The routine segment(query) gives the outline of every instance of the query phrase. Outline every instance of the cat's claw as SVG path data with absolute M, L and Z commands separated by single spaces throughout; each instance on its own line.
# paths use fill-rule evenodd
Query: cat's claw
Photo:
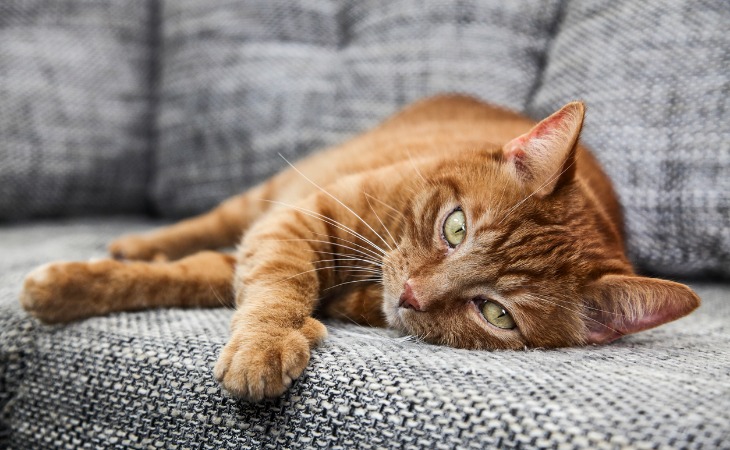
M 282 395 L 289 387 L 305 370 L 310 358 L 310 350 L 325 338 L 327 334 L 326 328 L 315 319 L 307 318 L 302 328 L 285 330 L 277 329 L 242 330 L 234 333 L 223 349 L 214 369 L 214 375 L 227 391 L 236 397 L 251 401 L 257 401 Z

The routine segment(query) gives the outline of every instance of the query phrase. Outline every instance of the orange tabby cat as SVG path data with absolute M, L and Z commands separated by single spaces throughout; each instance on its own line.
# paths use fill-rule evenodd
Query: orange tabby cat
M 252 400 L 280 395 L 306 368 L 311 349 L 326 337 L 326 330 L 313 314 L 345 318 L 364 324 L 390 326 L 428 342 L 472 349 L 519 349 L 527 347 L 556 347 L 608 342 L 626 334 L 644 330 L 689 314 L 701 300 L 684 284 L 635 276 L 623 250 L 620 209 L 610 183 L 591 154 L 577 143 L 584 116 L 584 105 L 574 101 L 539 123 L 464 96 L 440 96 L 414 104 L 375 129 L 343 145 L 315 155 L 206 214 L 145 235 L 123 237 L 109 246 L 116 260 L 49 264 L 32 271 L 25 281 L 21 302 L 28 311 L 45 322 L 65 322 L 112 312 L 157 307 L 216 307 L 222 298 L 237 306 L 229 337 L 213 373 L 233 395 Z M 235 256 L 203 250 L 236 245 L 244 234 Z

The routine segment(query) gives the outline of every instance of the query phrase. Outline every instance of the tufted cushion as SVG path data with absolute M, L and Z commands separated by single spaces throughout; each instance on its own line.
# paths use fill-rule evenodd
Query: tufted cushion
M 152 48 L 150 44 L 151 29 L 150 3 L 133 0 L 3 0 L 0 4 L 0 219 L 17 219 L 38 216 L 144 211 L 149 173 L 150 91 L 149 66 Z
M 685 0 L 640 2 L 629 0 L 566 1 L 564 16 L 549 53 L 541 86 L 528 108 L 536 118 L 547 114 L 568 100 L 579 98 L 587 100 L 588 113 L 582 138 L 595 151 L 614 181 L 624 207 L 629 237 L 629 248 L 635 261 L 645 270 L 672 275 L 730 275 L 730 124 L 730 8 L 724 2 Z
M 180 0 L 163 4 L 164 25 L 161 99 L 159 107 L 159 139 L 153 197 L 157 208 L 166 215 L 177 216 L 200 212 L 274 173 L 284 163 L 277 153 L 293 158 L 319 148 L 338 143 L 357 132 L 368 129 L 406 103 L 442 91 L 464 91 L 515 109 L 523 109 L 538 79 L 542 59 L 558 10 L 559 2 L 536 0 L 515 2 L 466 0 L 458 2 L 443 0 L 352 0 L 347 2 L 323 0 L 218 1 Z

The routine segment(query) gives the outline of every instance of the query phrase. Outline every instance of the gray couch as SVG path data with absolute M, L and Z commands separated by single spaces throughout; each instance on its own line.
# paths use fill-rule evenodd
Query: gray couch
M 0 10 L 0 448 L 277 448 L 324 447 L 347 448 L 729 448 L 730 444 L 730 48 L 730 8 L 724 2 L 688 0 L 523 0 L 518 2 L 421 0 L 215 0 L 4 0 Z M 258 404 L 237 401 L 221 390 L 210 371 L 228 333 L 229 310 L 158 310 L 96 318 L 66 326 L 44 326 L 22 312 L 16 299 L 25 273 L 42 262 L 103 257 L 106 243 L 119 234 L 144 230 L 205 209 L 273 173 L 283 164 L 277 153 L 293 158 L 345 139 L 369 127 L 412 100 L 443 91 L 468 93 L 539 118 L 571 99 L 583 98 L 589 106 L 583 137 L 615 181 L 625 209 L 631 258 L 644 273 L 682 279 L 696 289 L 704 303 L 696 313 L 672 324 L 600 347 L 514 352 L 477 352 L 431 346 L 381 330 L 328 321 L 330 337 L 314 354 L 306 372 L 282 398 Z

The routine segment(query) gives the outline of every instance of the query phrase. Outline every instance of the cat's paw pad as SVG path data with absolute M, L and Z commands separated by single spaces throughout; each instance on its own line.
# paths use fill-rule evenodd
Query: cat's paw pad
M 301 329 L 289 330 L 272 330 L 242 331 L 233 335 L 222 351 L 214 370 L 214 377 L 234 396 L 251 401 L 259 401 L 265 398 L 278 397 L 286 391 L 294 380 L 303 373 L 310 359 L 310 350 L 325 338 L 327 333 L 323 324 L 309 317 Z
M 150 261 L 163 262 L 169 259 L 162 250 L 151 244 L 149 240 L 143 236 L 129 235 L 117 239 L 108 245 L 108 253 L 114 258 L 120 260 L 131 260 Z

